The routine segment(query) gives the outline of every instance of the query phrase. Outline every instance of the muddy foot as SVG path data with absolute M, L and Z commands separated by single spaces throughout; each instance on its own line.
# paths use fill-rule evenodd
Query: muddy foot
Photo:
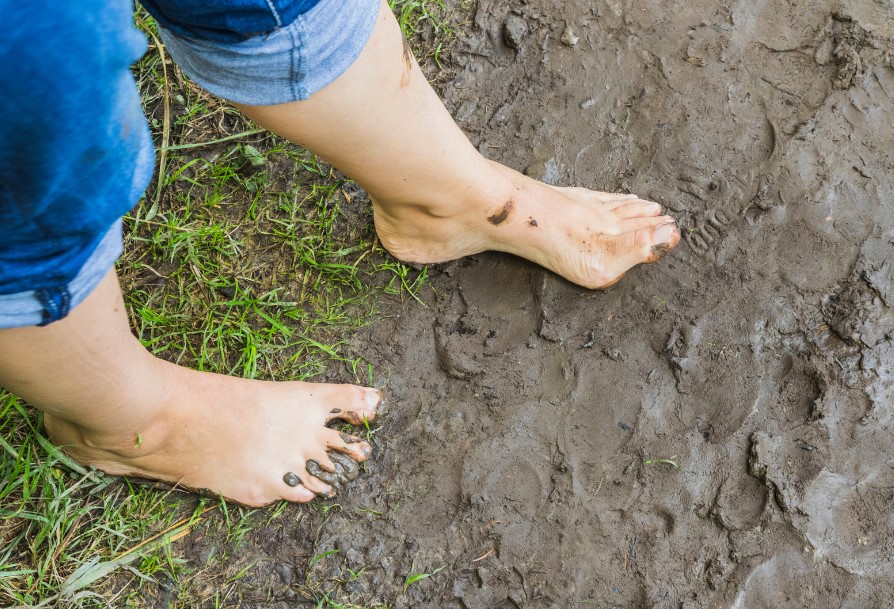
M 563 188 L 546 185 L 496 163 L 486 162 L 495 187 L 487 196 L 471 199 L 453 207 L 449 213 L 434 213 L 424 207 L 391 206 L 385 202 L 376 202 L 375 211 L 377 231 L 384 246 L 396 257 L 405 261 L 420 263 L 442 262 L 487 250 L 501 251 L 517 255 L 537 263 L 584 287 L 601 288 L 611 285 L 636 264 L 654 262 L 678 244 L 680 233 L 673 218 L 662 214 L 662 207 L 656 203 L 639 199 L 636 195 L 607 193 L 580 188 Z
M 154 420 L 118 434 L 84 429 L 62 419 L 46 416 L 45 423 L 51 439 L 75 459 L 113 475 L 131 475 L 179 484 L 192 489 L 205 489 L 247 506 L 261 506 L 281 499 L 304 503 L 318 495 L 333 496 L 334 486 L 352 480 L 358 474 L 357 462 L 365 461 L 372 450 L 368 442 L 326 426 L 335 419 L 358 425 L 374 417 L 382 396 L 377 390 L 348 385 L 253 381 L 190 371 L 162 363 L 164 378 L 182 389 Z

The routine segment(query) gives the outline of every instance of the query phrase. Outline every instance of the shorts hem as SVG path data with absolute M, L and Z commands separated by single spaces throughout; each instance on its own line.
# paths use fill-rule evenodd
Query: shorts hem
M 307 12 L 300 15 L 291 23 L 270 33 L 237 42 L 225 42 L 185 37 L 159 25 L 159 33 L 169 53 L 189 78 L 209 92 L 232 102 L 248 105 L 274 105 L 304 100 L 335 81 L 354 63 L 370 39 L 381 7 L 376 0 L 322 0 Z
M 66 285 L 53 288 L 54 292 L 64 293 L 68 296 L 64 306 L 57 310 L 48 310 L 44 303 L 46 299 L 45 290 L 30 290 L 0 296 L 0 329 L 46 325 L 64 317 L 88 297 L 112 267 L 123 251 L 122 236 L 122 222 L 119 218 L 106 233 L 73 280 Z

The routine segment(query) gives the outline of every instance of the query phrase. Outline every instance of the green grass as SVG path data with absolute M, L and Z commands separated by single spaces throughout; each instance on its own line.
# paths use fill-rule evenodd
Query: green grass
M 435 569 L 430 573 L 422 572 L 416 573 L 413 566 L 404 581 L 403 592 L 405 594 L 410 586 L 416 583 L 433 576 L 443 570 L 446 566 L 442 566 Z
M 376 318 L 382 298 L 419 299 L 427 275 L 390 259 L 376 242 L 367 196 L 351 182 L 308 152 L 253 126 L 228 105 L 196 88 L 161 52 L 150 17 L 140 12 L 136 21 L 148 34 L 151 50 L 134 68 L 157 150 L 156 181 L 126 219 L 125 253 L 117 265 L 133 330 L 148 350 L 160 357 L 192 368 L 251 378 L 276 379 L 315 379 L 340 368 L 358 383 L 371 384 L 377 374 L 372 363 L 350 355 L 346 347 L 354 331 Z M 233 558 L 238 547 L 251 532 L 275 524 L 287 511 L 285 503 L 257 511 L 132 484 L 80 467 L 44 438 L 40 414 L 15 397 L 0 390 L 0 606 L 53 607 L 156 607 L 159 583 L 171 586 L 170 606 L 228 606 L 233 591 L 255 566 Z M 452 38 L 454 19 L 439 0 L 392 0 L 393 9 L 429 76 L 440 72 L 443 50 Z M 358 604 L 342 599 L 341 585 L 366 575 L 342 565 L 338 579 L 306 582 L 304 594 L 322 608 L 387 609 L 378 599 Z M 202 565 L 186 559 L 181 541 L 199 534 L 215 542 Z M 291 518 L 309 509 L 324 514 L 338 505 L 316 502 L 309 508 L 288 508 Z M 341 560 L 335 553 L 321 553 L 304 566 L 310 574 L 319 562 Z M 427 575 L 410 574 L 407 586 Z M 369 439 L 377 430 L 366 425 Z
M 425 71 L 427 60 L 431 60 L 432 72 L 429 77 L 436 76 L 443 67 L 442 56 L 455 37 L 454 29 L 458 14 L 451 14 L 442 0 L 388 0 L 405 37 L 409 40 L 414 53 Z M 460 3 L 459 15 L 471 12 L 471 0 Z

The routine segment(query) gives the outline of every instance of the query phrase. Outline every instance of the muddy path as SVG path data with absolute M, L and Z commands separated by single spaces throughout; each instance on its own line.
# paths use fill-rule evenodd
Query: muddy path
M 514 257 L 486 253 L 434 269 L 427 308 L 409 304 L 358 336 L 354 350 L 376 364 L 391 403 L 369 471 L 351 484 L 317 532 L 298 522 L 257 549 L 261 563 L 281 562 L 290 540 L 318 539 L 314 554 L 338 549 L 339 560 L 318 563 L 314 577 L 344 577 L 344 567 L 366 571 L 344 588 L 361 599 L 385 599 L 394 607 L 488 608 L 868 608 L 894 605 L 894 181 L 894 6 L 887 0 L 821 1 L 689 1 L 506 2 L 483 0 L 455 59 L 463 68 L 445 93 L 449 107 L 477 146 L 487 155 L 552 183 L 635 192 L 663 203 L 679 216 L 685 241 L 659 264 L 634 270 L 608 291 L 585 291 Z M 264 606 L 293 606 L 273 570 Z M 440 568 L 444 570 L 405 589 L 406 575 Z

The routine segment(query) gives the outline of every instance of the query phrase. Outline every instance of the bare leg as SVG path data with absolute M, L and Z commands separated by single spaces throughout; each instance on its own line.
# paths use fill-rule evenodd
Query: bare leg
M 504 251 L 530 259 L 583 286 L 596 288 L 611 284 L 636 264 L 655 260 L 678 243 L 680 234 L 672 217 L 661 215 L 661 206 L 630 195 L 611 194 L 576 188 L 555 188 L 536 181 L 484 158 L 470 143 L 439 100 L 406 47 L 396 21 L 383 0 L 374 34 L 357 61 L 337 80 L 305 101 L 272 106 L 238 106 L 245 114 L 263 126 L 318 153 L 360 183 L 373 196 L 376 229 L 385 247 L 400 260 L 426 263 L 445 261 L 486 250 Z
M 261 505 L 280 499 L 302 502 L 312 499 L 316 493 L 329 494 L 332 487 L 307 473 L 304 465 L 313 458 L 325 468 L 333 467 L 326 450 L 341 451 L 361 461 L 368 457 L 370 446 L 324 426 L 334 417 L 356 423 L 373 417 L 381 395 L 375 390 L 348 385 L 255 381 L 193 371 L 159 360 L 148 353 L 130 331 L 116 275 L 111 270 L 92 294 L 65 319 L 47 326 L 0 330 L 0 384 L 44 411 L 51 439 L 79 461 L 113 474 L 132 474 L 210 490 L 247 505 Z M 296 473 L 304 484 L 292 488 L 282 480 L 287 471 Z

